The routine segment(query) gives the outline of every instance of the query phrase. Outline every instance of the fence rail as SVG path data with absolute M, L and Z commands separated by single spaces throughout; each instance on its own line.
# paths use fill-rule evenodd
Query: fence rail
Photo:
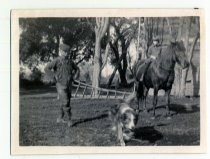
M 73 84 L 74 87 L 76 87 L 76 90 L 74 94 L 73 95 L 74 98 L 91 98 L 95 99 L 104 98 L 109 99 L 107 98 L 114 99 L 119 99 L 119 98 L 123 99 L 127 96 L 129 96 L 132 92 L 121 91 L 117 90 L 113 90 L 104 88 L 94 87 L 93 86 L 77 80 L 74 82 L 78 84 Z M 99 93 L 95 94 L 95 92 L 96 91 Z M 86 94 L 87 93 L 89 94 Z

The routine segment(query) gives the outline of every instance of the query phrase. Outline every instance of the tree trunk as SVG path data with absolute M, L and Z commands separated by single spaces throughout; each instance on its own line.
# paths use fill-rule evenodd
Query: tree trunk
M 94 58 L 94 62 L 93 73 L 93 77 L 92 86 L 95 87 L 99 87 L 100 82 L 101 70 L 101 50 L 100 52 L 101 48 L 101 42 L 99 38 L 97 36 L 96 38 L 95 51 Z M 95 93 L 96 94 L 97 94 L 96 90 Z
M 123 86 L 127 86 L 126 72 L 126 71 L 122 69 L 120 70 L 118 69 L 120 77 L 121 85 Z
M 179 20 L 179 27 L 178 31 L 177 38 L 178 41 L 182 40 L 182 35 L 183 37 L 182 33 L 183 34 L 184 20 L 184 19 L 182 16 Z
M 102 61 L 101 56 L 101 40 L 105 34 L 107 30 L 109 22 L 109 18 L 96 18 L 95 37 L 96 36 L 95 50 L 94 59 L 93 76 L 92 86 L 95 87 L 99 87 L 100 84 L 101 70 Z M 98 90 L 96 89 L 95 88 L 94 95 L 96 95 L 98 94 Z
M 185 94 L 186 84 L 186 79 L 189 68 L 185 68 L 187 69 L 182 70 L 182 75 L 181 84 L 180 95 L 182 98 Z M 193 44 L 192 42 L 191 47 L 189 50 L 187 55 L 188 57 L 188 59 L 191 65 L 191 62 L 195 46 L 199 37 L 199 32 L 193 40 Z M 194 85 L 193 85 L 194 87 L 196 86 Z M 194 95 L 194 94 L 195 93 L 191 94 Z M 193 71 L 192 72 L 193 74 Z
M 185 53 L 187 57 L 189 57 L 191 53 L 188 51 L 190 51 L 189 48 L 189 42 L 190 36 L 191 24 L 192 18 L 186 18 L 186 26 L 184 30 L 185 31 L 184 42 L 186 50 L 186 52 Z M 187 75 L 189 68 L 184 68 L 186 69 L 182 69 L 182 74 L 181 78 L 179 97 L 181 97 L 185 96 L 186 85 L 186 81 Z
M 58 34 L 56 37 L 56 46 L 55 50 L 56 56 L 59 56 L 59 52 L 60 38 Z
M 169 33 L 172 37 L 172 28 L 169 18 L 166 18 L 166 21 L 168 25 L 169 29 Z
M 172 93 L 170 94 L 172 94 L 177 97 L 178 97 L 180 89 L 180 84 L 181 74 L 181 70 L 180 65 L 179 67 L 176 63 L 175 68 L 175 77 L 172 89 Z
M 197 80 L 196 85 L 198 86 L 198 90 L 196 92 L 198 93 L 196 95 L 200 96 L 200 68 L 199 66 L 197 73 L 198 77 L 197 75 Z
M 146 18 L 142 18 L 142 21 L 141 18 L 139 18 L 138 34 L 136 48 L 137 52 L 136 61 L 139 60 L 147 58 L 146 54 L 147 50 L 147 46 L 148 44 L 147 39 L 148 27 L 146 30 L 146 20 L 147 22 Z
M 196 76 L 197 72 L 196 66 L 192 65 L 191 64 L 192 74 L 192 78 L 193 92 L 193 96 L 198 95 L 197 86 L 198 83 L 197 82 Z
M 137 39 L 136 51 L 137 49 L 137 59 L 140 59 L 140 45 L 139 47 L 140 41 L 140 34 L 141 24 L 141 20 L 139 16 L 138 32 Z
M 161 34 L 161 38 L 160 42 L 161 40 L 160 45 L 164 44 L 163 43 L 164 38 L 163 40 L 164 34 L 164 30 L 165 24 L 165 20 L 166 19 L 162 18 L 162 27 Z
M 171 95 L 172 93 L 173 95 L 178 97 L 179 95 L 181 82 L 181 78 L 182 70 L 178 64 L 176 64 L 175 67 L 175 77 L 173 85 L 172 91 Z M 177 35 L 177 39 L 179 42 L 182 38 L 182 36 L 183 28 L 184 20 L 185 19 L 181 18 L 179 20 L 179 27 Z M 171 23 L 167 21 L 170 21 L 168 20 L 170 19 L 166 18 L 168 25 Z M 171 33 L 171 37 L 172 35 L 172 31 L 171 28 L 172 29 L 171 26 L 169 26 L 171 29 L 170 28 L 171 32 L 170 30 Z
M 123 69 L 119 70 L 119 71 L 121 83 L 122 86 L 127 86 L 127 82 L 126 75 L 127 67 L 128 67 L 126 55 L 127 55 L 127 47 L 124 45 L 122 45 L 122 57 L 123 67 L 120 67 Z
M 117 71 L 117 67 L 115 67 L 112 74 L 111 75 L 108 81 L 107 86 L 109 88 L 110 88 L 113 80 Z

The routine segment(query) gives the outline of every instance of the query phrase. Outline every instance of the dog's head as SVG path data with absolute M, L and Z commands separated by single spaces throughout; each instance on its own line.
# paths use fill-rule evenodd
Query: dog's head
M 120 121 L 122 125 L 123 135 L 125 141 L 128 140 L 130 140 L 134 135 L 134 130 L 138 120 L 138 115 L 139 111 L 137 110 L 135 110 L 129 107 L 124 107 L 121 112 L 121 119 Z
M 136 123 L 137 125 L 138 117 L 138 113 L 132 109 L 129 109 L 122 113 L 121 115 L 121 121 L 123 129 L 134 130 L 135 128 Z
M 125 140 L 129 140 L 133 137 L 134 133 L 134 130 L 138 120 L 139 112 L 137 109 L 133 109 L 128 103 L 123 103 L 116 105 L 114 109 L 111 109 L 111 111 L 109 113 L 110 118 L 112 122 L 120 124 L 122 128 L 123 134 L 124 141 Z

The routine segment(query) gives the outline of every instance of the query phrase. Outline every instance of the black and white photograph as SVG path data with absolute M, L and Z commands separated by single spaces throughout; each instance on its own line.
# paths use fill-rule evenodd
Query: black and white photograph
M 205 124 L 205 114 L 200 113 L 206 110 L 204 101 L 205 95 L 201 88 L 203 82 L 202 73 L 204 68 L 200 62 L 205 53 L 202 48 L 203 36 L 203 23 L 201 11 L 194 9 L 186 11 L 184 9 L 178 10 L 151 9 L 144 12 L 140 9 L 127 10 L 126 15 L 126 9 L 100 10 L 90 10 L 91 14 L 86 11 L 80 10 L 53 12 L 31 10 L 27 11 L 13 11 L 11 15 L 12 33 L 12 111 L 11 115 L 12 129 L 12 141 L 14 153 L 28 153 L 24 151 L 17 152 L 16 148 L 38 148 L 43 153 L 42 147 L 50 148 L 48 152 L 54 154 L 52 146 L 65 150 L 70 149 L 69 153 L 75 153 L 71 148 L 81 148 L 81 152 L 94 152 L 95 148 L 99 152 L 124 153 L 136 152 L 141 153 L 176 152 L 182 152 L 186 146 L 186 152 L 201 152 L 205 146 L 205 136 L 201 136 L 205 126 L 201 126 L 203 121 Z M 141 147 L 145 147 L 145 152 Z M 160 151 L 154 150 L 160 148 Z

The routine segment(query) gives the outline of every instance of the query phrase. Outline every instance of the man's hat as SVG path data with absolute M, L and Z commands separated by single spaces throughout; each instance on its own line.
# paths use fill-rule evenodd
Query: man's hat
M 158 41 L 159 43 L 160 38 L 158 36 L 154 36 L 153 39 L 153 41 Z
M 61 44 L 60 43 L 59 48 L 64 51 L 68 51 L 70 48 L 70 46 L 66 44 Z

